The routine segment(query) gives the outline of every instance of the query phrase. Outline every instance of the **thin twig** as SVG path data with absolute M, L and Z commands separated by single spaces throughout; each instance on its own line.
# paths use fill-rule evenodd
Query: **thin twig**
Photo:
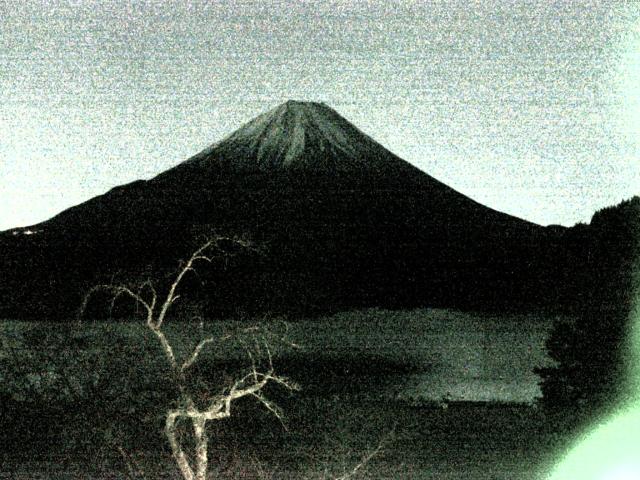
M 393 430 L 389 435 L 383 438 L 375 449 L 365 455 L 357 465 L 356 465 L 348 472 L 339 477 L 338 477 L 333 480 L 347 480 L 352 478 L 361 470 L 376 456 L 381 452 L 385 444 L 388 440 L 393 434 Z
M 195 348 L 191 355 L 182 365 L 181 370 L 184 371 L 191 367 L 196 361 L 199 355 L 202 350 L 206 345 L 215 341 L 215 337 L 208 337 L 199 342 Z

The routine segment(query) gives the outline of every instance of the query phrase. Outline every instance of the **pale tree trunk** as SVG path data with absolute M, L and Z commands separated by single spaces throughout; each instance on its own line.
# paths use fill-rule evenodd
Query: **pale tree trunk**
M 206 480 L 206 476 L 208 467 L 208 440 L 206 432 L 206 420 L 201 417 L 194 417 L 192 421 L 194 432 L 195 443 L 196 475 L 196 480 Z
M 195 443 L 195 473 L 186 456 L 178 439 L 177 427 L 176 422 L 182 416 L 176 411 L 172 411 L 167 414 L 166 420 L 165 433 L 171 447 L 173 456 L 184 479 L 185 480 L 206 480 L 208 468 L 208 439 L 206 431 L 206 419 L 204 414 L 193 413 L 189 416 L 192 424 Z
M 184 479 L 185 480 L 195 480 L 194 474 L 186 456 L 183 451 L 177 439 L 176 422 L 178 416 L 177 412 L 173 411 L 168 413 L 166 418 L 165 433 L 170 445 L 174 459 Z

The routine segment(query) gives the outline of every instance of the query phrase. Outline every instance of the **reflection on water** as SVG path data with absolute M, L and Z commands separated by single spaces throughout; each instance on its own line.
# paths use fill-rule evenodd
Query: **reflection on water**
M 379 358 L 392 363 L 413 365 L 418 372 L 408 374 L 401 372 L 395 373 L 387 395 L 407 402 L 438 401 L 447 398 L 453 401 L 486 401 L 531 403 L 540 396 L 539 379 L 533 372 L 534 367 L 548 366 L 551 362 L 544 347 L 553 319 L 550 315 L 526 314 L 510 314 L 492 315 L 434 309 L 419 309 L 412 311 L 390 311 L 371 309 L 338 314 L 318 321 L 293 324 L 290 334 L 292 340 L 304 346 L 310 356 L 326 354 L 330 352 L 349 352 L 361 358 Z
M 442 400 L 446 399 L 451 401 L 502 402 L 532 403 L 541 393 L 534 377 L 518 380 L 509 380 L 477 378 L 455 378 L 439 377 L 435 378 L 430 373 L 410 376 L 396 397 L 409 403 L 424 401 Z

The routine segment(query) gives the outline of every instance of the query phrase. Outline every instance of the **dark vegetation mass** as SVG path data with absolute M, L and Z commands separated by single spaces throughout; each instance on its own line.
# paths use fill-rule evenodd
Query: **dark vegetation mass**
M 589 225 L 579 225 L 567 231 L 565 240 L 566 264 L 557 282 L 564 288 L 568 306 L 575 314 L 573 322 L 557 322 L 547 342 L 548 354 L 558 363 L 557 367 L 538 369 L 542 379 L 543 400 L 548 407 L 562 407 L 589 414 L 605 409 L 624 399 L 628 364 L 624 358 L 629 356 L 628 345 L 632 309 L 637 295 L 640 254 L 640 197 L 635 197 L 616 206 L 597 211 Z

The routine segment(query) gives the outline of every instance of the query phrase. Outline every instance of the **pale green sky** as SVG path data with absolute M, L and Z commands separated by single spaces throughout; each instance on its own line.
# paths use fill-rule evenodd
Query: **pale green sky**
M 640 193 L 640 3 L 632 1 L 446 2 L 182 1 L 0 0 L 0 229 L 34 223 L 122 183 L 155 175 L 216 141 L 256 115 L 288 99 L 324 101 L 392 151 L 456 189 L 489 206 L 542 224 L 587 221 L 594 210 Z

